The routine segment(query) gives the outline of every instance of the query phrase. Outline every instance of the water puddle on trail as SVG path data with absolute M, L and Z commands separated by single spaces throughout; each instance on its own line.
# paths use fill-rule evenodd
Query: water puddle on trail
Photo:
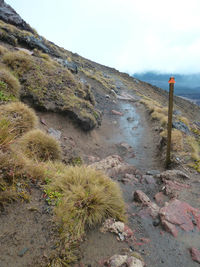
M 123 157 L 125 161 L 141 169 L 145 170 L 155 168 L 157 167 L 158 163 L 155 159 L 156 155 L 156 146 L 153 140 L 153 136 L 151 132 L 150 127 L 148 124 L 146 116 L 144 110 L 142 107 L 138 107 L 133 103 L 126 102 L 120 101 L 119 105 L 119 109 L 124 115 L 119 117 L 116 125 L 114 126 L 116 130 L 112 130 L 112 137 L 107 139 L 109 143 L 117 144 L 121 153 L 124 148 L 124 144 L 130 146 L 128 149 L 130 153 L 124 154 Z

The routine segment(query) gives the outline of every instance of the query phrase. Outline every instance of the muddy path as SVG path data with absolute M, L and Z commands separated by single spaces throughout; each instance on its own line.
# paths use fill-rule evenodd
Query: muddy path
M 155 131 L 144 107 L 139 101 L 133 102 L 114 99 L 103 98 L 103 119 L 101 127 L 92 131 L 91 133 L 84 133 L 68 119 L 61 115 L 50 113 L 37 113 L 46 124 L 40 127 L 46 130 L 51 127 L 62 132 L 61 139 L 65 157 L 67 161 L 71 157 L 81 156 L 87 164 L 103 159 L 108 156 L 116 154 L 120 156 L 124 161 L 135 166 L 144 176 L 147 171 L 153 170 L 164 171 L 164 162 L 161 161 L 157 145 L 159 140 L 158 132 Z M 150 217 L 141 217 L 137 215 L 143 207 L 133 202 L 133 192 L 139 189 L 146 193 L 153 202 L 155 194 L 160 191 L 161 186 L 157 180 L 153 178 L 153 183 L 144 180 L 127 184 L 122 182 L 121 177 L 115 177 L 121 187 L 127 207 L 128 223 L 129 227 L 134 231 L 135 242 L 130 243 L 118 241 L 115 235 L 110 233 L 100 233 L 99 228 L 88 230 L 86 238 L 80 247 L 80 260 L 79 264 L 74 266 L 88 266 L 97 267 L 105 259 L 110 257 L 115 254 L 122 254 L 133 251 L 139 252 L 148 267 L 171 267 L 175 266 L 192 267 L 200 266 L 192 260 L 188 250 L 189 247 L 194 246 L 198 247 L 198 243 L 200 239 L 199 233 L 192 233 L 186 234 L 181 232 L 177 238 L 172 237 L 169 233 L 165 232 L 159 223 L 155 226 L 154 220 Z M 123 113 L 120 115 L 113 114 L 113 110 Z M 147 243 L 139 242 L 144 239 L 150 241 Z
M 200 266 L 192 260 L 188 248 L 192 246 L 197 247 L 200 239 L 200 235 L 197 233 L 186 234 L 181 232 L 177 239 L 164 231 L 160 225 L 154 226 L 154 220 L 150 217 L 140 217 L 136 215 L 142 208 L 141 205 L 136 205 L 133 201 L 133 192 L 139 189 L 146 193 L 153 202 L 156 193 L 160 191 L 160 185 L 156 183 L 150 183 L 146 182 L 129 184 L 125 184 L 118 179 L 123 192 L 124 198 L 127 204 L 128 210 L 129 226 L 134 232 L 135 237 L 137 241 L 129 244 L 117 241 L 115 235 L 109 234 L 101 234 L 97 229 L 88 232 L 87 238 L 81 247 L 82 255 L 81 263 L 86 264 L 83 266 L 98 266 L 102 259 L 115 254 L 123 254 L 126 250 L 139 252 L 148 267 L 164 267 L 181 266 L 185 267 Z M 105 148 L 105 153 L 104 157 L 107 156 L 107 151 L 120 155 L 124 161 L 134 166 L 144 174 L 150 170 L 164 170 L 164 162 L 161 162 L 156 144 L 158 144 L 158 136 L 152 128 L 145 110 L 138 102 L 134 103 L 125 101 L 118 101 L 117 110 L 124 114 L 121 116 L 112 115 L 112 111 L 108 109 L 105 115 L 103 124 L 97 132 Z M 145 239 L 149 240 L 147 245 L 139 241 Z M 112 238 L 115 238 L 116 242 L 113 242 Z

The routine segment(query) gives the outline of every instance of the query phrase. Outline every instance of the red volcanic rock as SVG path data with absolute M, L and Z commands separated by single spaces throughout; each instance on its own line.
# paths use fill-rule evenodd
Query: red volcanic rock
M 123 113 L 120 112 L 115 110 L 112 110 L 111 113 L 115 115 L 123 116 Z
M 182 202 L 177 199 L 175 199 L 170 202 L 166 203 L 164 207 L 160 209 L 159 213 L 162 225 L 163 225 L 166 230 L 172 234 L 172 235 L 177 236 L 178 232 L 176 230 L 178 225 L 182 230 L 189 231 L 193 230 L 195 228 L 200 231 L 200 210 L 194 208 L 187 203 L 186 202 Z
M 159 210 L 160 209 L 158 205 L 157 204 L 152 202 L 146 194 L 140 190 L 136 190 L 134 193 L 134 200 L 138 202 L 140 202 L 145 206 L 148 208 L 141 211 L 140 211 L 138 215 L 140 215 L 142 217 L 146 217 L 148 215 L 153 216 L 151 217 L 156 218 L 158 216 Z
M 166 180 L 164 180 L 165 186 L 165 194 L 168 196 L 177 197 L 178 193 L 178 191 L 181 191 L 185 189 L 190 188 L 190 186 L 186 184 L 180 183 L 176 181 Z
M 194 261 L 195 261 L 199 263 L 200 263 L 200 250 L 199 250 L 195 248 L 191 248 L 189 249 L 190 251 L 191 256 L 193 260 Z
M 160 205 L 164 205 L 165 201 L 165 197 L 163 193 L 164 192 L 158 192 L 154 197 L 156 201 L 156 203 Z

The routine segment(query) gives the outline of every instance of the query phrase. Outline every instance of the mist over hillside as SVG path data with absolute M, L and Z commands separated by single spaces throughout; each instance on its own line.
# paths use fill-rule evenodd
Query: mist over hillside
M 199 105 L 200 105 L 200 73 L 196 73 L 198 74 L 190 74 L 186 75 L 182 74 L 172 74 L 175 78 L 176 82 L 175 87 L 175 94 L 179 96 L 185 97 L 191 100 L 195 103 Z M 169 78 L 171 75 L 170 73 L 162 74 L 154 72 L 148 72 L 144 73 L 136 73 L 132 76 L 141 80 L 149 83 L 165 90 L 168 90 L 169 87 L 168 82 Z

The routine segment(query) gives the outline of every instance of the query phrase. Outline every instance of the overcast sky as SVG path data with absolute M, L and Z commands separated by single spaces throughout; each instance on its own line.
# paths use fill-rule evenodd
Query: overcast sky
M 99 63 L 116 68 L 121 71 L 125 71 L 131 73 L 147 71 L 155 71 L 175 73 L 193 73 L 200 72 L 200 0 L 110 0 L 33 0 L 4 0 L 9 4 L 21 15 L 24 20 L 37 30 L 39 34 L 62 47 Z

